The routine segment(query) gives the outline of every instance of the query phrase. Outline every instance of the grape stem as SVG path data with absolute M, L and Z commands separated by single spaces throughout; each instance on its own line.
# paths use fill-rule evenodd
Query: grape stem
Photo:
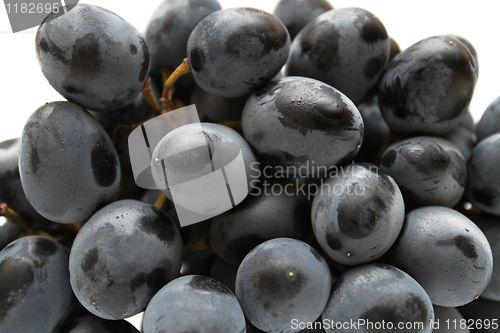
M 219 123 L 221 125 L 223 125 L 231 128 L 235 130 L 240 132 L 242 131 L 242 127 L 241 120 L 236 120 L 234 121 L 227 121 Z
M 145 82 L 143 87 L 141 91 L 154 113 L 154 116 L 158 116 L 161 115 L 161 111 L 157 101 L 154 95 L 153 91 L 151 87 L 151 79 L 152 78 L 148 77 Z
M 191 67 L 188 59 L 186 57 L 182 63 L 182 64 L 178 66 L 174 72 L 168 77 L 164 84 L 162 96 L 160 99 L 162 106 L 162 113 L 165 113 L 174 109 L 175 106 L 172 100 L 173 95 L 174 91 L 174 85 L 177 80 L 183 75 L 187 73 L 191 72 Z
M 208 239 L 208 237 L 205 237 L 193 244 L 184 248 L 183 253 L 184 254 L 186 254 L 200 251 L 204 251 L 208 250 L 211 251 L 211 248 Z
M 162 209 L 163 206 L 167 199 L 167 197 L 162 193 L 161 192 L 157 200 L 154 205 L 157 209 Z

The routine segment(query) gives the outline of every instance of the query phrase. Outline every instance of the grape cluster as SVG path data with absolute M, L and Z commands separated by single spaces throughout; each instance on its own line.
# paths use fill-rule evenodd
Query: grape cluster
M 500 97 L 492 102 L 476 125 L 468 109 L 479 74 L 477 53 L 470 42 L 456 35 L 431 36 L 401 50 L 376 14 L 361 8 L 334 8 L 325 0 L 281 0 L 274 14 L 251 8 L 222 8 L 216 0 L 166 0 L 153 12 L 144 37 L 125 20 L 105 8 L 81 3 L 67 13 L 52 13 L 42 22 L 36 35 L 36 56 L 47 82 L 67 100 L 42 104 L 27 121 L 20 136 L 0 143 L 0 215 L 8 219 L 0 230 L 0 332 L 70 333 L 107 332 L 181 333 L 192 332 L 226 333 L 361 332 L 471 332 L 462 322 L 471 320 L 485 332 L 498 331 L 500 312 L 500 138 Z M 172 188 L 224 169 L 238 152 L 246 180 L 239 183 L 249 194 L 231 209 L 196 224 L 184 226 Z M 174 129 L 149 147 L 152 181 L 161 185 L 156 190 L 140 188 L 135 182 L 127 139 L 135 129 L 145 131 L 145 123 L 156 116 L 167 116 Z M 189 104 L 196 104 L 202 124 L 193 123 L 172 111 Z M 142 327 L 135 328 L 124 319 L 144 312 Z M 196 196 L 214 192 L 212 188 L 200 187 Z M 197 207 L 208 215 L 214 207 Z M 168 182 L 167 175 L 175 175 L 176 182 Z

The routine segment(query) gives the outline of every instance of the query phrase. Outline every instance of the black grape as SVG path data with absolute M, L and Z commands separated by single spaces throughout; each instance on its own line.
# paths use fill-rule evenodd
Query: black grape
M 460 126 L 472 132 L 474 132 L 474 121 L 472 117 L 472 115 L 469 109 L 467 109 L 467 111 L 465 115 L 459 123 L 458 126 Z
M 45 229 L 45 230 L 57 228 L 59 224 L 53 223 L 42 216 L 33 208 L 26 198 L 21 182 L 19 171 L 19 154 L 21 139 L 16 138 L 0 142 L 0 203 L 5 203 L 12 209 L 24 218 L 29 225 L 36 229 Z
M 238 267 L 232 265 L 221 259 L 217 257 L 210 268 L 208 276 L 220 282 L 226 286 L 231 292 L 235 293 L 235 284 L 237 272 Z
M 154 11 L 146 29 L 145 37 L 151 56 L 151 71 L 153 75 L 161 76 L 160 69 L 165 68 L 173 71 L 179 66 L 187 55 L 186 47 L 188 39 L 192 31 L 199 22 L 208 15 L 222 8 L 216 0 L 165 0 Z
M 351 161 L 361 146 L 364 128 L 361 116 L 355 105 L 342 93 L 336 89 L 324 83 L 314 79 L 302 77 L 285 77 L 279 80 L 273 80 L 249 97 L 242 115 L 242 122 L 243 134 L 245 138 L 256 152 L 261 162 L 273 166 L 295 167 L 297 171 L 301 166 L 309 177 L 325 176 L 317 173 L 324 172 L 331 167 Z
M 467 178 L 467 168 L 465 160 L 458 148 L 443 138 L 419 136 L 399 141 L 389 146 L 382 156 L 380 168 L 394 179 L 403 193 L 405 204 L 409 207 L 418 207 L 430 205 L 437 205 L 451 207 L 455 206 L 460 200 L 464 192 Z
M 484 298 L 495 301 L 500 302 L 500 217 L 486 214 L 481 214 L 478 216 L 473 217 L 473 220 L 487 238 L 492 250 L 494 266 L 491 278 L 487 286 L 481 295 L 482 298 Z
M 374 165 L 364 163 L 345 166 L 345 173 L 327 180 L 323 185 L 322 191 L 314 199 L 311 213 L 313 229 L 318 242 L 327 255 L 337 262 L 347 265 L 356 265 L 376 260 L 386 253 L 396 240 L 401 230 L 404 219 L 405 209 L 402 195 L 395 181 Z
M 6 236 L 5 236 L 2 228 L 0 228 L 0 250 L 1 250 L 8 244 Z
M 213 13 L 203 19 L 195 28 L 190 35 L 187 46 L 188 57 L 196 83 L 205 90 L 221 97 L 240 97 L 250 94 L 277 74 L 285 63 L 288 56 L 290 45 L 290 38 L 288 32 L 282 22 L 275 16 L 266 12 L 251 8 L 228 8 Z
M 477 53 L 471 42 L 464 38 L 460 36 L 454 35 L 450 35 L 450 36 L 455 38 L 465 45 L 473 57 L 475 62 L 476 79 L 478 77 L 479 69 L 479 65 Z
M 471 333 L 467 328 L 461 328 L 461 320 L 463 324 L 464 318 L 457 309 L 453 307 L 446 307 L 434 306 L 434 316 L 435 316 L 433 333 Z M 464 325 L 466 327 L 469 325 Z
M 22 234 L 26 233 L 26 230 L 21 226 L 17 223 L 13 221 L 7 220 L 1 227 L 2 232 L 4 241 L 5 241 L 5 245 L 6 245 L 15 240 L 19 238 Z
M 89 113 L 79 106 L 70 102 L 52 102 L 44 105 L 35 111 L 29 118 L 25 125 L 21 141 L 21 147 L 19 159 L 19 170 L 24 191 L 28 200 L 38 213 L 52 221 L 62 223 L 74 223 L 86 220 L 98 209 L 110 202 L 118 189 L 121 173 L 117 154 L 112 142 L 100 124 Z
M 243 109 L 248 97 L 246 96 L 235 98 L 230 98 L 220 97 L 205 91 L 197 86 L 194 89 L 191 95 L 190 103 L 195 105 L 201 121 L 218 123 L 222 122 L 240 120 Z
M 495 134 L 500 132 L 500 97 L 497 97 L 487 108 L 482 115 L 482 116 L 475 129 L 475 133 L 479 142 L 491 135 Z
M 470 220 L 459 212 L 447 207 L 431 206 L 416 209 L 407 214 L 400 236 L 389 252 L 388 257 L 389 263 L 405 271 L 417 281 L 427 292 L 433 304 L 440 306 L 451 307 L 461 306 L 472 301 L 482 293 L 489 281 L 492 273 L 493 261 L 491 249 L 487 239 L 478 227 Z
M 465 115 L 475 87 L 475 64 L 471 54 L 463 44 L 453 37 L 437 36 L 424 39 L 398 54 L 390 63 L 379 84 L 378 95 L 382 114 L 393 132 L 406 133 L 416 133 L 440 135 L 451 131 Z
M 242 309 L 233 293 L 221 283 L 211 278 L 198 275 L 191 275 L 178 278 L 164 286 L 153 298 L 146 309 L 144 320 L 144 333 L 168 333 L 191 332 L 206 332 L 245 333 L 245 319 Z
M 124 320 L 108 320 L 97 317 L 93 315 L 87 315 L 75 319 L 65 324 L 65 326 L 58 333 L 127 333 L 140 333 L 133 325 L 128 322 Z
M 372 97 L 357 106 L 360 113 L 363 119 L 364 129 L 363 143 L 358 153 L 355 157 L 355 161 L 368 162 L 373 162 L 376 158 L 378 153 L 383 146 L 389 134 L 390 130 L 387 124 L 381 114 L 377 96 L 373 95 Z
M 273 184 L 267 183 L 271 186 L 262 188 L 258 194 L 251 194 L 236 207 L 213 218 L 210 229 L 209 240 L 212 249 L 220 258 L 233 265 L 238 266 L 247 254 L 258 245 L 273 238 L 285 237 L 306 240 L 310 233 L 310 205 L 305 195 L 298 195 L 295 187 L 291 186 L 286 187 L 287 193 L 283 190 L 276 194 L 271 191 Z M 277 184 L 280 188 L 286 185 Z
M 488 137 L 480 142 L 474 149 L 470 157 L 468 167 L 468 178 L 466 190 L 466 195 L 473 204 L 485 212 L 497 215 L 500 215 L 500 177 L 498 177 L 498 165 L 500 165 L 500 132 Z
M 460 312 L 467 321 L 465 323 L 466 327 L 477 328 L 471 331 L 473 332 L 498 333 L 500 327 L 498 322 L 500 317 L 500 302 L 496 302 L 480 298 L 462 307 L 458 308 Z
M 274 12 L 274 13 L 285 25 L 292 40 L 300 31 L 300 30 L 316 17 L 334 8 L 330 4 L 327 0 L 281 0 L 278 4 Z
M 205 175 L 213 171 L 212 166 L 216 171 L 234 159 L 232 147 L 240 147 L 246 172 L 249 193 L 251 189 L 250 182 L 258 177 L 259 165 L 254 153 L 246 141 L 238 132 L 224 125 L 209 123 L 196 123 L 182 126 L 171 131 L 161 139 L 153 152 L 152 157 L 153 178 L 167 198 L 172 199 L 171 192 L 165 185 L 162 161 L 166 160 L 165 168 L 177 184 Z M 210 153 L 209 157 L 199 152 L 200 143 L 210 146 Z M 202 132 L 204 137 L 200 136 Z
M 290 55 L 286 65 L 286 76 L 303 76 L 313 78 L 325 82 L 345 94 L 353 103 L 358 104 L 363 100 L 368 92 L 378 81 L 389 60 L 391 43 L 385 28 L 379 19 L 371 13 L 363 9 L 357 8 L 342 8 L 329 11 L 319 16 L 304 27 L 294 40 L 290 50 Z
M 72 291 L 69 281 L 68 262 L 69 250 L 64 246 L 48 238 L 40 236 L 29 236 L 15 240 L 4 248 L 0 253 L 0 300 L 0 332 L 53 332 L 61 325 L 77 302 Z
M 268 333 L 284 333 L 299 332 L 300 328 L 294 329 L 290 326 L 293 318 L 301 322 L 315 321 L 322 312 L 328 300 L 331 287 L 331 275 L 328 267 L 324 259 L 314 248 L 299 240 L 287 238 L 277 238 L 265 242 L 253 249 L 245 258 L 238 269 L 236 280 L 236 295 L 242 307 L 246 317 L 254 326 Z
M 322 315 L 323 321 L 327 321 L 325 328 L 326 333 L 339 332 L 389 332 L 393 330 L 399 332 L 425 332 L 430 333 L 432 330 L 431 323 L 435 317 L 431 301 L 425 291 L 414 279 L 404 272 L 392 266 L 383 264 L 369 264 L 356 267 L 349 270 L 338 279 L 333 286 L 331 296 Z M 359 323 L 360 321 L 366 323 L 352 329 L 335 326 L 335 322 L 341 324 L 354 322 Z M 411 329 L 398 329 L 399 325 L 410 325 Z M 369 322 L 373 325 L 380 325 L 384 323 L 385 327 L 369 326 Z
M 132 102 L 140 92 L 148 74 L 150 59 L 149 51 L 142 36 L 127 22 L 113 12 L 94 5 L 84 4 L 79 4 L 65 15 L 61 8 L 58 13 L 52 13 L 43 21 L 38 29 L 36 37 L 36 52 L 43 74 L 54 89 L 67 99 L 93 111 L 109 111 L 117 109 Z
M 69 265 L 71 286 L 80 302 L 90 313 L 105 319 L 123 319 L 143 311 L 156 292 L 180 273 L 182 243 L 178 229 L 168 217 L 152 205 L 132 200 L 121 200 L 108 205 L 97 212 L 91 217 L 78 233 L 71 249 Z
M 395 56 L 401 52 L 400 48 L 397 42 L 392 38 L 390 38 L 390 54 L 389 61 L 391 61 Z
M 470 158 L 476 142 L 475 138 L 474 133 L 466 128 L 461 126 L 457 126 L 450 132 L 443 136 L 443 137 L 456 146 L 461 153 L 466 162 Z

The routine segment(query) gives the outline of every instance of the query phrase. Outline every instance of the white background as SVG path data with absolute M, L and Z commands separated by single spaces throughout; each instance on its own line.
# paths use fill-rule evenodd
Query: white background
M 498 82 L 500 77 L 500 44 L 498 40 L 500 0 L 491 1 L 479 0 L 474 1 L 422 0 L 417 1 L 361 0 L 329 0 L 335 8 L 348 7 L 359 7 L 369 10 L 383 22 L 390 36 L 398 42 L 402 50 L 423 38 L 444 34 L 455 34 L 467 39 L 475 46 L 479 60 L 479 78 L 470 108 L 476 123 L 485 109 L 496 97 L 500 96 L 500 86 Z M 32 112 L 47 102 L 64 100 L 48 83 L 42 74 L 37 61 L 34 48 L 36 28 L 12 35 L 5 8 L 0 8 L 0 141 L 20 136 L 25 122 Z M 113 11 L 131 23 L 137 30 L 144 33 L 149 18 L 154 10 L 161 2 L 160 0 L 131 1 L 115 0 L 99 1 L 89 0 L 84 2 L 99 5 Z M 223 8 L 242 6 L 258 8 L 272 13 L 277 5 L 277 0 L 240 1 L 228 0 L 219 0 Z M 135 320 L 133 324 L 138 324 L 140 320 Z

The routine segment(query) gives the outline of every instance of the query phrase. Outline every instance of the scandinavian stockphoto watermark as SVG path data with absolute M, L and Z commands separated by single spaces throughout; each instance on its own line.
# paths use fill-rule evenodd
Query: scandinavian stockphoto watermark
M 240 147 L 234 143 L 226 142 L 207 141 L 207 137 L 201 125 L 195 105 L 190 105 L 164 114 L 151 119 L 135 129 L 130 135 L 128 140 L 131 164 L 135 181 L 138 186 L 147 189 L 160 189 L 168 198 L 173 201 L 181 226 L 187 226 L 216 216 L 236 206 L 248 195 L 248 182 L 242 153 Z M 185 125 L 189 126 L 188 131 L 183 133 L 181 140 L 173 130 Z M 213 155 L 216 150 L 217 154 Z
M 45 20 L 51 20 L 63 15 L 72 9 L 78 4 L 79 0 L 4 0 L 4 3 L 11 27 L 13 33 L 19 32 L 25 30 L 38 26 Z

